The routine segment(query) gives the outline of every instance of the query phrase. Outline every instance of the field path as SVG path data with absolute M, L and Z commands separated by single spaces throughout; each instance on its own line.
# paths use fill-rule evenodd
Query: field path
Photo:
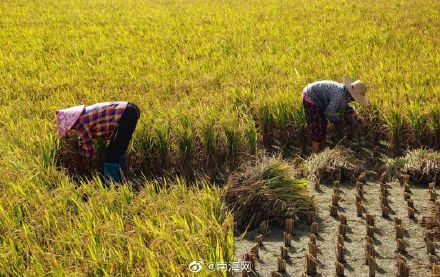
M 363 201 L 366 212 L 375 216 L 376 231 L 374 245 L 377 255 L 376 259 L 377 267 L 376 276 L 396 276 L 395 258 L 397 257 L 394 224 L 394 217 L 402 218 L 402 224 L 407 231 L 404 239 L 407 244 L 407 252 L 405 256 L 410 266 L 410 276 L 431 276 L 424 240 L 424 228 L 418 223 L 422 216 L 429 216 L 432 204 L 429 200 L 429 194 L 427 188 L 411 187 L 411 198 L 417 211 L 414 220 L 409 219 L 407 213 L 407 205 L 403 195 L 403 191 L 398 182 L 389 183 L 389 196 L 391 212 L 388 219 L 382 218 L 380 204 L 380 185 L 376 182 L 368 182 L 364 187 L 365 192 Z M 346 253 L 345 276 L 368 276 L 368 267 L 365 263 L 365 254 L 364 250 L 366 233 L 365 212 L 362 217 L 357 217 L 356 212 L 355 198 L 356 188 L 352 185 L 341 185 L 344 199 L 339 204 L 339 214 L 346 214 L 348 221 L 349 230 L 345 243 Z M 321 186 L 321 192 L 317 192 L 311 185 L 308 190 L 314 197 L 319 210 L 317 221 L 319 225 L 318 248 L 318 259 L 320 263 L 318 270 L 323 276 L 335 276 L 335 263 L 336 259 L 335 246 L 339 223 L 339 219 L 330 216 L 328 207 L 331 202 L 331 196 L 334 189 L 330 186 Z M 260 251 L 260 259 L 256 265 L 256 270 L 260 276 L 270 276 L 272 271 L 277 269 L 277 259 L 280 255 L 280 248 L 283 244 L 282 226 L 270 226 L 270 233 L 263 238 L 264 246 Z M 295 228 L 290 255 L 291 259 L 288 263 L 286 276 L 300 276 L 305 270 L 305 255 L 307 251 L 307 243 L 309 242 L 310 224 L 298 224 Z M 249 250 L 255 242 L 256 230 L 246 234 L 243 240 L 236 239 L 236 258 L 241 261 L 243 253 Z

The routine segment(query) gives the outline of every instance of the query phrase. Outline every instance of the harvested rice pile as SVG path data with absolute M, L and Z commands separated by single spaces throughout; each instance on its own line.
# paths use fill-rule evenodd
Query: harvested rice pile
M 404 157 L 389 161 L 388 164 L 388 170 L 391 176 L 396 177 L 402 179 L 404 175 L 408 175 L 411 183 L 421 185 L 426 185 L 431 182 L 435 182 L 437 186 L 440 185 L 440 153 L 433 150 L 423 149 L 418 149 L 407 152 Z
M 309 179 L 314 182 L 328 184 L 330 184 L 337 179 L 343 183 L 351 183 L 355 182 L 357 177 L 365 170 L 362 162 L 354 157 L 350 151 L 343 147 L 337 147 L 333 149 L 327 149 L 320 153 L 312 156 L 306 160 L 304 166 Z
M 255 227 L 263 220 L 270 220 L 281 224 L 287 218 L 292 218 L 296 216 L 302 218 L 304 214 L 312 208 L 313 199 L 307 195 L 307 180 L 293 178 L 293 173 L 290 166 L 280 158 L 259 157 L 255 160 L 244 165 L 233 174 L 229 178 L 223 192 L 223 197 L 227 207 L 234 213 L 236 223 L 238 228 L 242 230 L 248 227 L 251 229 Z

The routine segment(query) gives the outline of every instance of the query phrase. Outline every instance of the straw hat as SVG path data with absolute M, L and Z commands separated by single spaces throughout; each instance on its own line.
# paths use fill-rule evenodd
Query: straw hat
M 368 105 L 368 98 L 366 94 L 367 87 L 365 83 L 359 80 L 354 81 L 350 78 L 346 76 L 343 77 L 343 82 L 346 86 L 347 89 L 351 95 L 354 99 L 356 101 L 362 105 L 364 105 L 364 106 Z
M 79 105 L 81 106 L 77 106 L 65 109 L 59 110 L 56 111 L 57 120 L 58 126 L 58 135 L 61 140 L 70 130 L 71 130 L 78 120 L 80 116 L 81 116 L 85 109 L 85 105 Z

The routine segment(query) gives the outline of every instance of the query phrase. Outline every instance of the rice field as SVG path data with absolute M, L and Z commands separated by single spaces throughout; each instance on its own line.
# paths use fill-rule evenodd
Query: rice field
M 371 148 L 379 144 L 390 155 L 398 156 L 407 150 L 422 147 L 439 150 L 440 144 L 440 97 L 439 74 L 440 2 L 433 0 L 389 1 L 269 0 L 245 1 L 167 0 L 27 1 L 7 0 L 0 2 L 0 160 L 0 275 L 126 275 L 175 276 L 189 274 L 188 263 L 197 260 L 225 262 L 234 260 L 234 215 L 225 208 L 218 185 L 224 183 L 230 174 L 251 157 L 264 151 L 279 152 L 287 158 L 297 154 L 306 159 L 310 151 L 301 102 L 301 91 L 308 82 L 325 79 L 341 81 L 345 74 L 366 82 L 372 105 L 367 108 L 356 107 L 364 120 L 364 127 L 354 133 L 354 140 Z M 98 155 L 86 179 L 79 178 L 75 141 L 59 141 L 56 136 L 55 109 L 112 100 L 125 100 L 138 104 L 142 114 L 128 152 L 127 183 L 118 188 L 104 189 L 96 176 L 101 164 L 102 142 L 97 142 Z

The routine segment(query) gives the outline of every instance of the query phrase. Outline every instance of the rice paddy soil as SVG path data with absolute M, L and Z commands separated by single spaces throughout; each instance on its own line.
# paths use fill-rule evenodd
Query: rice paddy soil
M 345 276 L 368 276 L 369 269 L 365 262 L 366 226 L 365 213 L 374 215 L 376 230 L 374 236 L 374 246 L 376 253 L 376 276 L 397 276 L 396 259 L 398 255 L 395 237 L 394 218 L 399 217 L 405 230 L 404 239 L 406 243 L 406 252 L 403 256 L 407 259 L 410 270 L 410 276 L 431 276 L 431 269 L 424 239 L 425 230 L 420 223 L 422 217 L 430 215 L 434 203 L 429 200 L 429 193 L 426 187 L 411 186 L 411 198 L 414 202 L 416 213 L 414 219 L 409 219 L 403 190 L 398 182 L 389 182 L 389 206 L 391 210 L 388 218 L 382 218 L 380 199 L 381 192 L 378 174 L 373 169 L 373 162 L 367 169 L 367 181 L 364 187 L 364 211 L 361 218 L 357 216 L 356 205 L 356 186 L 352 184 L 341 184 L 343 200 L 339 201 L 338 215 L 346 215 L 349 229 L 344 243 L 345 249 Z M 324 276 L 335 276 L 336 271 L 335 267 L 336 257 L 335 253 L 338 229 L 340 222 L 338 218 L 330 216 L 329 207 L 333 192 L 333 185 L 320 185 L 320 191 L 315 190 L 313 185 L 309 183 L 308 190 L 314 197 L 319 212 L 316 220 L 319 224 L 319 232 L 317 237 L 318 255 L 318 273 Z M 283 236 L 284 226 L 269 226 L 269 233 L 264 236 L 263 241 L 264 246 L 259 250 L 259 258 L 256 263 L 257 276 L 271 276 L 272 271 L 277 271 L 277 259 L 280 255 L 280 247 L 284 245 Z M 305 256 L 307 252 L 311 226 L 303 222 L 295 222 L 292 241 L 292 247 L 290 247 L 285 276 L 299 276 L 305 272 Z M 244 255 L 255 243 L 255 238 L 259 233 L 258 228 L 246 233 L 242 240 L 237 233 L 235 240 L 235 256 L 237 260 L 242 260 Z

